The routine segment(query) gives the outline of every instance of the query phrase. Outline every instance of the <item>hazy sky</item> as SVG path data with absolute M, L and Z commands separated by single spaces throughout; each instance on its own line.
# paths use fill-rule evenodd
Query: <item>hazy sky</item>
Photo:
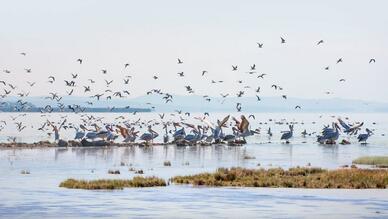
M 222 92 L 234 94 L 244 86 L 262 87 L 262 97 L 285 94 L 296 97 L 309 98 L 320 98 L 335 97 L 383 101 L 388 102 L 388 41 L 388 1 L 326 1 L 204 1 L 200 0 L 190 1 L 150 1 L 44 0 L 6 1 L 0 0 L 0 70 L 11 69 L 11 74 L 0 73 L 0 79 L 17 84 L 18 90 L 31 91 L 31 95 L 46 95 L 50 90 L 65 94 L 64 79 L 71 79 L 70 73 L 79 73 L 78 87 L 74 95 L 81 95 L 89 77 L 96 79 L 93 94 L 105 90 L 104 79 L 114 79 L 112 90 L 124 89 L 123 79 L 126 74 L 134 76 L 129 88 L 133 96 L 138 96 L 153 88 L 159 88 L 171 93 L 186 94 L 184 85 L 191 85 L 197 94 L 218 95 Z M 258 73 L 266 73 L 264 80 L 246 73 L 255 62 Z M 58 83 L 51 85 L 46 83 L 48 75 L 56 75 Z M 271 84 L 277 84 L 285 88 L 281 92 L 270 89 Z M 210 79 L 225 80 L 225 84 L 211 84 Z M 29 88 L 26 81 L 37 81 L 35 87 Z M 185 71 L 186 78 L 178 78 L 177 72 Z M 80 65 L 76 63 L 76 58 L 84 58 L 84 63 Z M 208 70 L 208 75 L 201 78 L 201 70 Z M 231 65 L 239 65 L 239 71 L 232 71 Z M 26 74 L 23 68 L 32 68 L 32 74 Z M 280 35 L 286 39 L 287 44 L 280 44 Z M 256 41 L 264 44 L 262 49 L 257 48 Z M 176 64 L 178 57 L 185 62 L 181 65 Z M 370 58 L 376 58 L 376 63 L 368 64 Z M 100 73 L 103 68 L 108 70 L 107 76 Z M 335 64 L 338 58 L 343 58 L 343 63 Z M 160 80 L 153 80 L 152 75 L 158 75 Z M 321 45 L 316 45 L 320 39 L 326 41 Z M 254 91 L 247 91 L 247 95 L 254 95 Z M 19 52 L 26 52 L 27 56 L 21 56 Z M 127 61 L 131 66 L 124 70 Z M 334 93 L 326 96 L 326 90 Z M 329 72 L 323 69 L 330 65 Z M 347 82 L 338 82 L 343 77 Z M 243 84 L 236 83 L 241 79 Z

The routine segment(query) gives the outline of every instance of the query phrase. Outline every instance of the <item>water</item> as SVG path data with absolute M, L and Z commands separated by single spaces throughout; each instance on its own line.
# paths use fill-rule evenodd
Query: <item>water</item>
M 239 166 L 253 168 L 259 168 L 281 167 L 305 166 L 309 163 L 314 166 L 332 169 L 347 164 L 357 157 L 367 155 L 388 155 L 388 142 L 384 134 L 388 129 L 388 120 L 386 115 L 366 114 L 349 114 L 350 120 L 367 122 L 365 126 L 376 130 L 368 145 L 360 145 L 351 137 L 352 144 L 324 146 L 314 143 L 315 137 L 303 138 L 298 134 L 306 128 L 308 132 L 317 131 L 325 124 L 333 120 L 330 115 L 296 114 L 279 115 L 275 114 L 256 115 L 256 120 L 251 123 L 254 128 L 259 127 L 265 129 L 270 126 L 275 134 L 271 140 L 264 134 L 248 139 L 249 144 L 241 147 L 230 147 L 223 145 L 184 147 L 169 146 L 141 147 L 79 148 L 4 149 L 0 149 L 0 218 L 7 218 L 107 217 L 184 218 L 253 218 L 264 217 L 287 218 L 326 218 L 330 217 L 341 218 L 381 218 L 388 217 L 388 190 L 277 189 L 271 188 L 210 188 L 174 185 L 162 188 L 132 188 L 116 191 L 90 191 L 59 188 L 59 183 L 68 178 L 86 179 L 117 178 L 129 179 L 136 175 L 128 168 L 143 169 L 146 176 L 156 176 L 167 179 L 173 176 L 191 174 L 214 170 L 219 167 Z M 304 121 L 304 125 L 300 124 L 295 125 L 296 133 L 291 145 L 279 142 L 280 130 L 286 130 L 286 125 L 277 125 L 268 122 L 268 118 L 285 118 L 290 121 Z M 30 128 L 19 133 L 14 131 L 12 125 L 0 133 L 3 139 L 12 134 L 18 134 L 19 139 L 34 141 L 43 136 L 35 135 L 35 131 Z M 39 114 L 29 114 L 17 119 L 30 124 L 41 122 Z M 120 169 L 121 175 L 107 175 L 108 169 Z M 60 115 L 52 114 L 50 120 L 61 121 Z M 118 116 L 114 114 L 101 114 L 108 120 Z M 153 114 L 136 115 L 149 119 L 157 116 Z M 68 129 L 68 134 L 60 133 L 65 137 L 71 138 L 74 133 Z M 169 160 L 172 164 L 171 168 L 163 166 L 163 162 Z M 0 119 L 9 119 L 10 114 L 0 114 Z M 20 174 L 20 170 L 29 170 L 31 174 L 27 175 Z M 78 115 L 68 114 L 68 120 L 76 119 Z M 255 157 L 255 159 L 243 159 L 246 155 Z M 259 125 L 259 121 L 267 121 L 267 124 Z

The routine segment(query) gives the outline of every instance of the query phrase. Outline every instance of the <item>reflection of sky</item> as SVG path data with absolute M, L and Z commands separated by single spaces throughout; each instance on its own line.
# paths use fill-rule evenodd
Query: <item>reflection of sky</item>
M 145 176 L 158 176 L 167 179 L 175 175 L 192 174 L 214 170 L 218 167 L 241 166 L 252 168 L 261 168 L 286 167 L 299 165 L 304 167 L 309 161 L 313 166 L 334 167 L 344 164 L 350 164 L 351 160 L 360 155 L 378 153 L 382 148 L 356 145 L 332 147 L 328 148 L 315 145 L 273 145 L 247 145 L 243 147 L 209 146 L 188 147 L 162 146 L 157 147 L 103 148 L 54 148 L 17 150 L 11 149 L 0 150 L 0 194 L 2 198 L 0 205 L 0 212 L 3 217 L 9 218 L 22 215 L 26 218 L 47 216 L 95 217 L 99 216 L 108 217 L 159 217 L 174 218 L 179 212 L 179 218 L 208 217 L 230 217 L 257 218 L 257 215 L 266 215 L 278 218 L 309 218 L 313 215 L 320 218 L 335 217 L 346 218 L 371 217 L 375 216 L 386 217 L 388 213 L 387 190 L 280 189 L 276 188 L 193 188 L 189 186 L 170 186 L 162 188 L 133 188 L 116 191 L 90 191 L 59 188 L 59 183 L 68 178 L 86 179 L 119 178 L 127 179 L 135 176 L 134 171 L 127 171 L 130 167 L 144 170 Z M 109 169 L 120 170 L 120 175 L 106 174 Z M 256 156 L 255 160 L 243 160 L 244 155 Z M 172 167 L 163 167 L 164 160 L 171 161 Z M 19 174 L 24 168 L 32 174 L 26 175 Z M 257 167 L 258 162 L 261 166 Z
M 58 1 L 41 0 L 35 1 L 16 1 L 2 1 L 0 11 L 0 68 L 13 70 L 12 74 L 8 75 L 1 72 L 1 79 L 13 83 L 18 83 L 18 89 L 26 91 L 30 89 L 25 81 L 37 81 L 36 87 L 32 88 L 31 95 L 44 95 L 50 90 L 56 90 L 60 93 L 65 93 L 63 79 L 70 79 L 70 73 L 79 73 L 79 88 L 76 88 L 74 95 L 81 95 L 88 78 L 99 78 L 93 92 L 100 92 L 105 89 L 104 79 L 115 79 L 114 89 L 124 89 L 123 80 L 125 74 L 130 74 L 135 77 L 129 89 L 134 96 L 145 94 L 147 90 L 157 87 L 171 93 L 185 93 L 184 85 L 190 84 L 198 94 L 218 95 L 222 92 L 236 93 L 242 86 L 235 81 L 240 79 L 252 87 L 263 86 L 263 95 L 279 95 L 269 88 L 272 83 L 280 84 L 290 96 L 305 97 L 324 97 L 326 91 L 334 92 L 331 96 L 349 98 L 385 101 L 388 87 L 384 85 L 387 81 L 386 66 L 388 44 L 386 43 L 388 16 L 385 11 L 388 5 L 387 1 L 326 1 L 322 2 L 302 1 L 195 1 L 188 2 L 176 1 Z M 268 74 L 266 79 L 260 80 L 245 73 L 254 62 L 257 66 L 258 72 Z M 50 86 L 45 83 L 49 75 L 56 75 L 59 83 Z M 225 80 L 224 85 L 210 85 L 210 79 Z M 203 70 L 208 70 L 207 83 L 200 75 Z M 241 72 L 231 72 L 231 65 L 238 65 Z M 81 67 L 74 61 L 80 57 L 84 58 L 84 63 Z M 176 65 L 176 57 L 182 57 L 184 65 Z M 176 72 L 185 71 L 186 78 L 178 78 Z M 27 76 L 24 72 L 23 68 L 32 68 L 32 74 Z M 286 37 L 286 45 L 280 45 L 280 36 Z M 108 68 L 108 75 L 101 75 L 101 68 Z M 264 49 L 257 49 L 256 42 L 264 43 Z M 368 60 L 375 57 L 377 63 L 368 65 Z M 326 41 L 323 45 L 315 46 L 320 39 Z M 158 84 L 152 78 L 153 74 L 159 76 Z M 132 65 L 125 71 L 123 67 L 128 62 Z M 343 63 L 335 64 L 339 57 L 344 59 Z M 28 52 L 26 57 L 19 56 L 19 52 Z M 346 83 L 339 83 L 340 78 L 346 78 Z M 323 71 L 325 66 L 330 66 L 330 71 Z M 252 90 L 246 95 L 254 95 Z

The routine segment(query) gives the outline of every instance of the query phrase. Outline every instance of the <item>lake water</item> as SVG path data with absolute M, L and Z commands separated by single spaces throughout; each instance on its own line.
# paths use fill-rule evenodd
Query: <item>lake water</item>
M 344 117 L 349 117 L 350 121 L 365 121 L 365 127 L 375 130 L 367 145 L 357 144 L 356 139 L 343 136 L 351 141 L 352 145 L 333 145 L 325 146 L 315 143 L 315 135 L 303 138 L 299 133 L 305 129 L 309 132 L 319 131 L 325 125 L 336 119 L 327 114 L 256 114 L 256 120 L 250 120 L 252 128 L 261 128 L 263 133 L 248 139 L 248 144 L 240 147 L 231 147 L 224 145 L 182 147 L 172 146 L 87 148 L 0 149 L 0 218 L 49 218 L 68 217 L 77 218 L 81 217 L 158 218 L 257 218 L 261 217 L 284 218 L 388 218 L 388 190 L 346 190 L 312 189 L 244 188 L 210 188 L 173 185 L 161 188 L 131 188 L 115 191 L 92 191 L 58 188 L 59 183 L 68 178 L 86 179 L 117 178 L 129 179 L 137 175 L 128 168 L 142 169 L 145 176 L 156 176 L 168 179 L 173 176 L 213 171 L 219 167 L 228 167 L 237 166 L 253 168 L 260 168 L 305 166 L 309 163 L 314 166 L 332 169 L 347 164 L 357 157 L 367 155 L 388 155 L 388 141 L 385 135 L 388 131 L 388 118 L 386 114 L 364 114 L 334 115 Z M 19 141 L 30 142 L 49 138 L 47 134 L 34 130 L 38 123 L 45 121 L 40 114 L 29 114 L 16 118 L 15 121 L 22 121 L 29 127 L 19 133 L 15 129 L 11 115 L 14 119 L 18 114 L 7 114 L 0 114 L 0 120 L 7 120 L 8 126 L 0 132 L 2 140 L 6 141 L 7 136 L 17 136 Z M 271 119 L 299 122 L 295 126 L 295 135 L 290 144 L 284 144 L 279 139 L 281 130 L 287 130 L 287 124 L 277 125 Z M 140 117 L 146 119 L 159 118 L 155 113 L 128 116 L 132 121 Z M 98 116 L 103 116 L 105 121 L 113 121 L 119 114 L 94 114 Z M 64 130 L 61 134 L 63 138 L 71 139 L 74 134 L 73 130 Z M 51 114 L 49 120 L 60 122 L 62 114 Z M 120 169 L 121 175 L 110 175 L 106 172 L 110 169 Z M 266 136 L 265 131 L 270 126 L 275 135 L 270 139 Z M 68 121 L 77 121 L 80 115 L 68 114 Z M 225 114 L 215 114 L 213 120 L 222 118 Z M 163 166 L 164 161 L 171 161 L 172 167 Z M 27 175 L 19 174 L 23 170 L 28 170 L 31 174 Z M 255 157 L 255 159 L 243 159 L 246 155 Z

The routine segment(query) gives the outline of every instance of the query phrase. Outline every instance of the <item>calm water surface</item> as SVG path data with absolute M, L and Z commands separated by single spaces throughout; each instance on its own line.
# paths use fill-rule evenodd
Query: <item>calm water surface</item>
M 376 130 L 368 145 L 359 145 L 352 138 L 353 145 L 342 145 L 324 146 L 314 143 L 315 137 L 302 138 L 298 133 L 304 130 L 315 131 L 322 127 L 323 123 L 313 125 L 310 121 L 319 119 L 319 115 L 286 115 L 289 120 L 304 121 L 304 125 L 296 125 L 296 135 L 291 144 L 283 144 L 278 139 L 280 130 L 285 130 L 286 125 L 269 124 L 260 126 L 257 121 L 254 125 L 264 129 L 270 125 L 274 131 L 274 136 L 271 140 L 263 134 L 247 140 L 251 143 L 241 147 L 230 147 L 222 145 L 186 147 L 166 146 L 157 146 L 150 148 L 139 147 L 83 148 L 4 149 L 0 150 L 0 218 L 48 218 L 69 217 L 76 218 L 83 217 L 156 218 L 256 218 L 261 217 L 284 218 L 388 218 L 388 190 L 334 190 L 300 189 L 244 188 L 209 188 L 173 185 L 163 188 L 133 188 L 115 191 L 89 191 L 58 188 L 60 182 L 70 177 L 80 179 L 121 178 L 132 178 L 135 174 L 128 168 L 143 169 L 146 176 L 157 176 L 167 179 L 176 175 L 191 174 L 214 170 L 219 167 L 227 167 L 238 166 L 254 168 L 260 168 L 304 166 L 309 162 L 313 166 L 336 168 L 345 164 L 350 164 L 353 159 L 365 155 L 388 155 L 388 143 L 386 137 L 381 135 L 388 131 L 388 120 L 385 115 L 351 115 L 356 120 L 365 121 L 369 127 Z M 27 131 L 20 134 L 19 138 L 28 139 L 37 138 Z M 121 175 L 107 175 L 108 169 L 120 169 Z M 265 120 L 270 116 L 258 115 L 255 120 Z M 172 162 L 172 167 L 164 167 L 163 162 L 168 160 Z M 32 173 L 28 175 L 20 174 L 21 170 L 28 170 Z M 320 118 L 329 123 L 331 116 Z M 255 159 L 244 159 L 245 155 L 254 156 Z M 12 129 L 3 131 L 11 135 Z M 73 133 L 68 132 L 69 139 Z M 8 135 L 0 133 L 3 138 Z M 377 120 L 376 126 L 371 124 Z

